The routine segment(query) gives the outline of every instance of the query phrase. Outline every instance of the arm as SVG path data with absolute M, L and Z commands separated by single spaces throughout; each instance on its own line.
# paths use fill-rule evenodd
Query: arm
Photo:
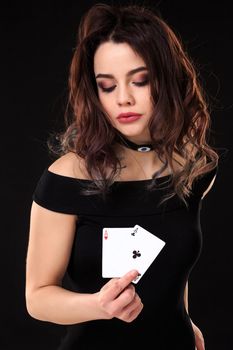
M 67 267 L 74 237 L 77 216 L 54 212 L 41 207 L 34 202 L 32 205 L 28 248 L 26 264 L 26 304 L 29 314 L 36 319 L 62 324 L 71 324 L 88 320 L 100 318 L 104 316 L 97 307 L 96 299 L 94 294 L 81 294 L 72 292 L 61 287 L 62 278 Z
M 190 317 L 190 319 L 192 326 L 195 338 L 195 342 L 196 348 L 194 349 L 199 350 L 205 350 L 205 343 L 203 335 L 201 331 L 193 322 Z M 188 281 L 187 281 L 184 292 L 184 302 L 185 308 L 187 312 L 187 314 L 189 314 L 188 309 Z
M 76 216 L 74 215 L 57 213 L 42 207 L 33 202 L 31 212 L 29 240 L 26 264 L 26 306 L 29 313 L 32 317 L 42 321 L 46 321 L 58 324 L 74 324 L 99 319 L 109 319 L 116 317 L 126 322 L 132 322 L 142 310 L 143 305 L 131 282 L 135 279 L 138 274 L 137 270 L 131 271 L 120 278 L 114 278 L 109 281 L 102 287 L 100 291 L 92 294 L 86 293 L 78 293 L 67 290 L 62 287 L 62 280 L 68 264 L 73 242 L 76 225 Z

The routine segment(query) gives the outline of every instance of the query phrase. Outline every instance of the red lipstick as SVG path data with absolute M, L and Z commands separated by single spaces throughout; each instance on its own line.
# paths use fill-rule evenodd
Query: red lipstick
M 122 113 L 118 115 L 117 119 L 118 119 L 120 123 L 125 123 L 132 122 L 139 119 L 139 118 L 143 115 L 138 113 L 132 112 L 128 112 L 126 113 Z

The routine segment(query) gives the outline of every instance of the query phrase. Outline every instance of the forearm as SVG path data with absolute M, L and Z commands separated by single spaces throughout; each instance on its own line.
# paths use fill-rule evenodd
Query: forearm
M 40 288 L 33 292 L 31 294 L 27 301 L 27 308 L 29 313 L 33 318 L 58 324 L 73 324 L 91 320 L 105 318 L 98 307 L 96 294 L 83 294 L 70 291 L 58 286 L 46 286 Z

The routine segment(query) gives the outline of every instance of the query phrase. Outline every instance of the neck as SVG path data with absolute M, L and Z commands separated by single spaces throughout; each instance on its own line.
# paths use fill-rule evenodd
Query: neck
M 161 169 L 165 165 L 158 157 L 157 152 L 148 152 L 144 153 L 132 150 L 118 144 L 115 149 L 117 155 L 123 168 L 121 170 L 119 179 L 123 180 L 138 179 L 151 179 L 153 173 Z M 169 172 L 166 169 L 166 173 L 162 172 L 161 175 L 165 175 Z
M 138 153 L 146 153 L 150 152 L 150 153 L 154 151 L 154 146 L 151 141 L 141 142 L 130 139 L 121 133 L 118 132 L 116 138 L 117 143 L 118 143 L 129 149 Z

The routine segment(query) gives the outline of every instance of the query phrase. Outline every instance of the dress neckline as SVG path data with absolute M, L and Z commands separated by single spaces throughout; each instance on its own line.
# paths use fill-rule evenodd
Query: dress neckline
M 90 179 L 76 178 L 65 175 L 58 174 L 51 171 L 47 168 L 47 173 L 48 173 L 53 176 L 55 176 L 59 178 L 69 179 L 69 180 L 77 182 L 81 182 L 90 183 L 94 181 Z M 152 181 L 154 179 L 150 178 L 152 179 L 133 180 L 114 181 L 113 185 L 114 184 L 138 184 L 143 183 L 141 184 L 147 183 Z M 170 179 L 172 174 L 168 174 L 168 175 L 161 176 L 156 179 L 157 182 L 169 180 Z

